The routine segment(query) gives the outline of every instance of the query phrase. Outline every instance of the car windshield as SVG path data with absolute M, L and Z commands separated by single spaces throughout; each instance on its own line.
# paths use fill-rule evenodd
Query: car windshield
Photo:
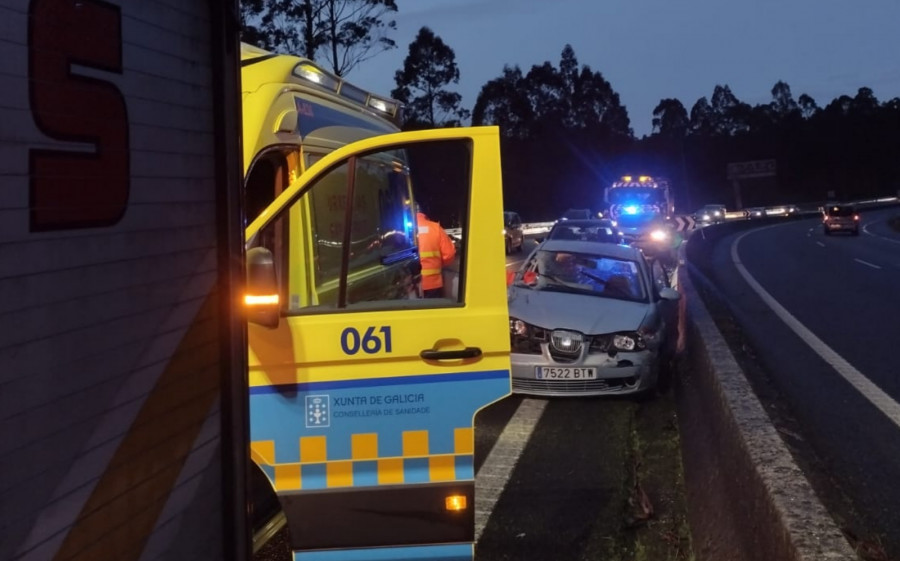
M 563 222 L 555 225 L 549 234 L 548 239 L 562 239 L 613 243 L 617 242 L 617 238 L 611 226 L 605 225 L 591 225 Z
M 603 255 L 562 251 L 537 250 L 531 257 L 517 275 L 515 285 L 536 290 L 558 291 L 585 294 L 602 297 L 638 301 L 645 301 L 647 297 L 637 262 Z

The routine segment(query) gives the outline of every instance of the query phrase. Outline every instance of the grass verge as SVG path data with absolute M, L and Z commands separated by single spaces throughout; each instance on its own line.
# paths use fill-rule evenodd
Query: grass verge
M 644 402 L 636 412 L 632 431 L 633 471 L 632 490 L 626 527 L 634 534 L 634 561 L 694 561 L 687 515 L 687 504 L 681 457 L 681 444 L 674 402 L 674 391 L 670 390 L 656 399 Z

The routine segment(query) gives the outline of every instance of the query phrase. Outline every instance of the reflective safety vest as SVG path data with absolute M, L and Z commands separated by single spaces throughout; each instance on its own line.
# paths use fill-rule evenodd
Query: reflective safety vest
M 443 287 L 442 272 L 443 266 L 449 265 L 454 259 L 456 250 L 454 244 L 439 223 L 427 219 L 426 215 L 417 212 L 418 235 L 417 239 L 422 270 L 422 290 L 436 289 Z

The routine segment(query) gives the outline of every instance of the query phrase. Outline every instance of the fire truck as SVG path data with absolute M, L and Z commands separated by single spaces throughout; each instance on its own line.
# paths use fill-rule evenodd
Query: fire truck
M 671 226 L 671 220 L 674 214 L 674 199 L 667 179 L 648 175 L 624 175 L 604 190 L 604 199 L 610 219 L 615 220 L 626 242 L 639 248 L 650 258 L 659 258 L 664 264 L 675 265 L 677 246 L 680 242 L 677 234 Z

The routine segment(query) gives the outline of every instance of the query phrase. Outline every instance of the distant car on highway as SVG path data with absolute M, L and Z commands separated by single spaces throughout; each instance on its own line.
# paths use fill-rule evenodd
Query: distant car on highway
M 505 246 L 506 254 L 510 254 L 513 252 L 521 252 L 524 244 L 524 232 L 522 220 L 516 212 L 508 211 L 504 211 L 504 228 Z
M 611 219 L 571 219 L 557 222 L 550 230 L 545 239 L 564 239 L 612 243 L 617 244 L 624 243 L 624 238 Z
M 824 209 L 822 222 L 824 235 L 829 235 L 834 232 L 845 231 L 849 232 L 855 236 L 859 236 L 859 216 L 853 205 L 840 204 L 826 206 Z
M 695 221 L 702 224 L 715 224 L 725 221 L 726 209 L 725 205 L 717 204 L 708 204 L 701 208 L 696 212 L 694 214 Z
M 650 393 L 654 391 L 674 352 L 678 292 L 670 287 L 668 275 L 658 262 L 648 262 L 638 249 L 624 245 L 554 239 L 544 241 L 530 255 L 520 270 L 511 276 L 508 297 L 513 391 L 517 393 L 554 396 Z
M 591 219 L 592 215 L 590 209 L 569 209 L 563 213 L 559 220 L 587 219 Z

